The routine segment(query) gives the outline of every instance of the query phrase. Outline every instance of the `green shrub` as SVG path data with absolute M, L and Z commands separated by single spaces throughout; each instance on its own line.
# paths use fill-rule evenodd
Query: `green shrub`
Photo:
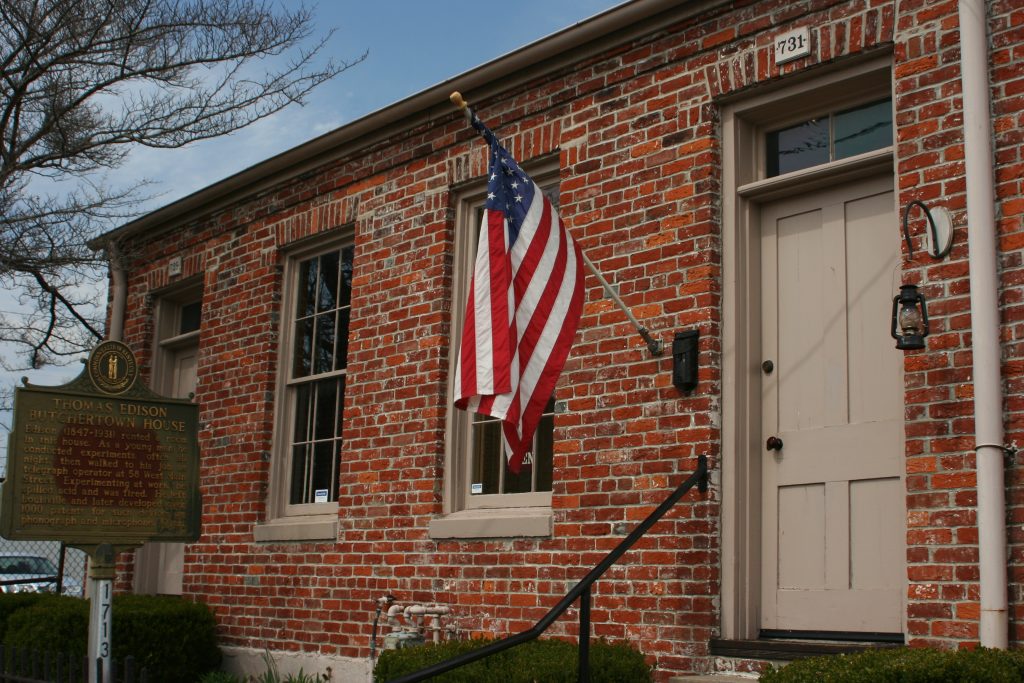
M 219 665 L 221 656 L 216 643 L 215 622 L 213 616 L 205 606 L 175 597 L 156 596 L 116 595 L 112 601 L 112 657 L 119 661 L 130 655 L 135 658 L 137 667 L 147 667 L 151 683 L 192 683 Z M 87 654 L 89 605 L 87 600 L 63 596 L 43 596 L 33 604 L 11 613 L 3 643 L 37 650 L 40 643 L 54 643 L 61 653 L 79 657 Z
M 79 658 L 86 654 L 88 638 L 88 602 L 79 598 L 54 595 L 42 595 L 30 604 L 11 613 L 7 620 L 3 644 L 30 649 L 39 649 L 41 644 L 52 644 L 53 649 L 58 650 L 62 653 Z
M 35 604 L 41 598 L 46 594 L 40 593 L 0 593 L 0 642 L 3 642 L 4 635 L 6 631 L 8 618 L 16 611 Z
M 203 674 L 217 668 L 222 656 L 216 642 L 216 623 L 213 615 L 205 605 L 170 596 L 117 595 L 113 602 L 113 656 L 119 660 L 129 655 L 135 656 L 137 666 L 147 668 L 153 683 L 179 683 L 198 680 Z
M 482 680 L 491 683 L 573 683 L 577 682 L 578 651 L 575 643 L 552 639 L 531 641 L 430 679 L 439 683 L 477 683 Z M 649 683 L 652 679 L 651 670 L 641 653 L 626 644 L 612 644 L 602 641 L 592 641 L 590 649 L 590 673 L 592 683 Z M 475 639 L 382 652 L 374 671 L 375 679 L 381 683 L 489 644 L 494 641 Z
M 1024 680 L 1024 651 L 1005 651 L 985 649 L 949 651 L 915 648 L 873 650 L 855 654 L 818 657 L 795 661 L 782 668 L 767 671 L 758 679 L 763 683 L 876 683 L 1015 683 Z
M 245 679 L 239 678 L 239 677 L 229 673 L 221 671 L 213 671 L 207 673 L 199 679 L 199 683 L 245 683 Z

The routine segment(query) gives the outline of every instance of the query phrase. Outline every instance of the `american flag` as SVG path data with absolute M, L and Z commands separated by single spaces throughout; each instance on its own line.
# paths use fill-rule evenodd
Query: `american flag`
M 458 364 L 454 403 L 457 407 L 498 418 L 502 423 L 503 442 L 510 472 L 518 474 L 532 446 L 533 435 L 563 367 L 579 324 L 584 294 L 583 256 L 578 245 L 562 224 L 549 199 L 500 144 L 493 133 L 473 115 L 473 125 L 489 143 L 489 179 L 473 278 L 468 299 Z

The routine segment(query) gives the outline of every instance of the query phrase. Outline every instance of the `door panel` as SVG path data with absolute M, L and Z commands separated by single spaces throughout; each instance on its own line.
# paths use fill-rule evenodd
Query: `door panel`
M 889 313 L 900 249 L 890 176 L 772 203 L 762 208 L 761 259 L 762 283 L 762 355 L 776 366 L 772 373 L 762 375 L 762 445 L 771 435 L 782 439 L 782 450 L 764 451 L 762 535 L 762 629 L 791 630 L 902 632 L 904 498 L 902 488 L 903 455 L 902 355 L 895 350 L 889 336 Z
M 895 524 L 891 522 L 904 516 L 902 481 L 897 477 L 882 479 L 852 481 L 849 490 L 851 517 L 850 537 L 853 561 L 850 570 L 850 584 L 855 589 L 877 590 L 901 584 L 903 579 L 903 562 L 886 563 L 879 562 L 872 554 L 878 544 L 899 551 L 903 543 L 903 524 Z
M 195 393 L 197 382 L 197 368 L 198 346 L 191 346 L 174 352 L 172 361 L 173 367 L 173 372 L 171 392 L 172 397 L 181 398 L 186 398 Z
M 180 595 L 183 588 L 185 544 L 176 542 L 151 542 L 144 545 L 136 551 L 136 564 L 135 589 L 137 593 Z M 186 398 L 195 392 L 197 380 L 198 345 L 191 344 L 180 348 L 163 350 L 168 365 L 160 383 L 163 392 L 175 398 Z
M 158 543 L 160 572 L 157 581 L 156 593 L 161 594 L 181 595 L 183 586 L 185 544 L 174 542 Z M 195 393 L 197 382 L 198 345 L 194 345 L 176 350 L 172 357 L 173 374 L 171 378 L 172 397 L 186 398 Z

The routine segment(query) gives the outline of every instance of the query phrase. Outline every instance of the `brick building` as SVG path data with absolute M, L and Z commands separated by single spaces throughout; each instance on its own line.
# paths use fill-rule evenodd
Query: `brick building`
M 1024 439 L 1024 145 L 1024 8 L 1012 1 L 844 0 L 635 0 L 288 151 L 119 228 L 96 241 L 116 256 L 112 305 L 152 387 L 169 394 L 194 394 L 201 408 L 203 533 L 194 545 L 146 547 L 122 561 L 121 589 L 178 593 L 213 606 L 234 667 L 268 649 L 349 681 L 365 673 L 376 598 L 390 592 L 402 602 L 444 604 L 460 633 L 503 635 L 528 628 L 695 467 L 698 453 L 712 457 L 712 487 L 704 496 L 693 492 L 595 587 L 593 633 L 636 643 L 666 680 L 676 675 L 755 666 L 781 637 L 895 641 L 942 647 L 1018 644 L 1024 637 L 1021 555 L 1024 488 L 1013 447 Z M 484 186 L 486 148 L 447 99 L 458 88 L 559 206 L 566 225 L 641 322 L 669 347 L 676 332 L 699 330 L 699 384 L 689 392 L 673 386 L 671 355 L 654 357 L 590 275 L 580 330 L 542 427 L 528 475 L 511 476 L 494 448 L 493 426 L 450 408 L 453 369 Z M 927 300 L 930 331 L 924 350 L 897 350 L 889 332 L 892 300 L 904 283 L 914 283 Z M 936 258 L 944 216 L 951 218 L 951 250 Z M 573 636 L 577 623 L 567 617 L 553 634 Z M 929 236 L 925 208 L 937 219 L 937 239 Z

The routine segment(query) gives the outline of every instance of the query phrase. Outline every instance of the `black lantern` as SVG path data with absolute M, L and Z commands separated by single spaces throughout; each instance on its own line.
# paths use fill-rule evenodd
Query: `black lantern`
M 896 348 L 904 350 L 924 349 L 925 345 L 924 338 L 929 334 L 929 324 L 925 300 L 915 285 L 911 284 L 901 285 L 899 294 L 893 298 L 891 328 L 891 335 L 897 341 Z

